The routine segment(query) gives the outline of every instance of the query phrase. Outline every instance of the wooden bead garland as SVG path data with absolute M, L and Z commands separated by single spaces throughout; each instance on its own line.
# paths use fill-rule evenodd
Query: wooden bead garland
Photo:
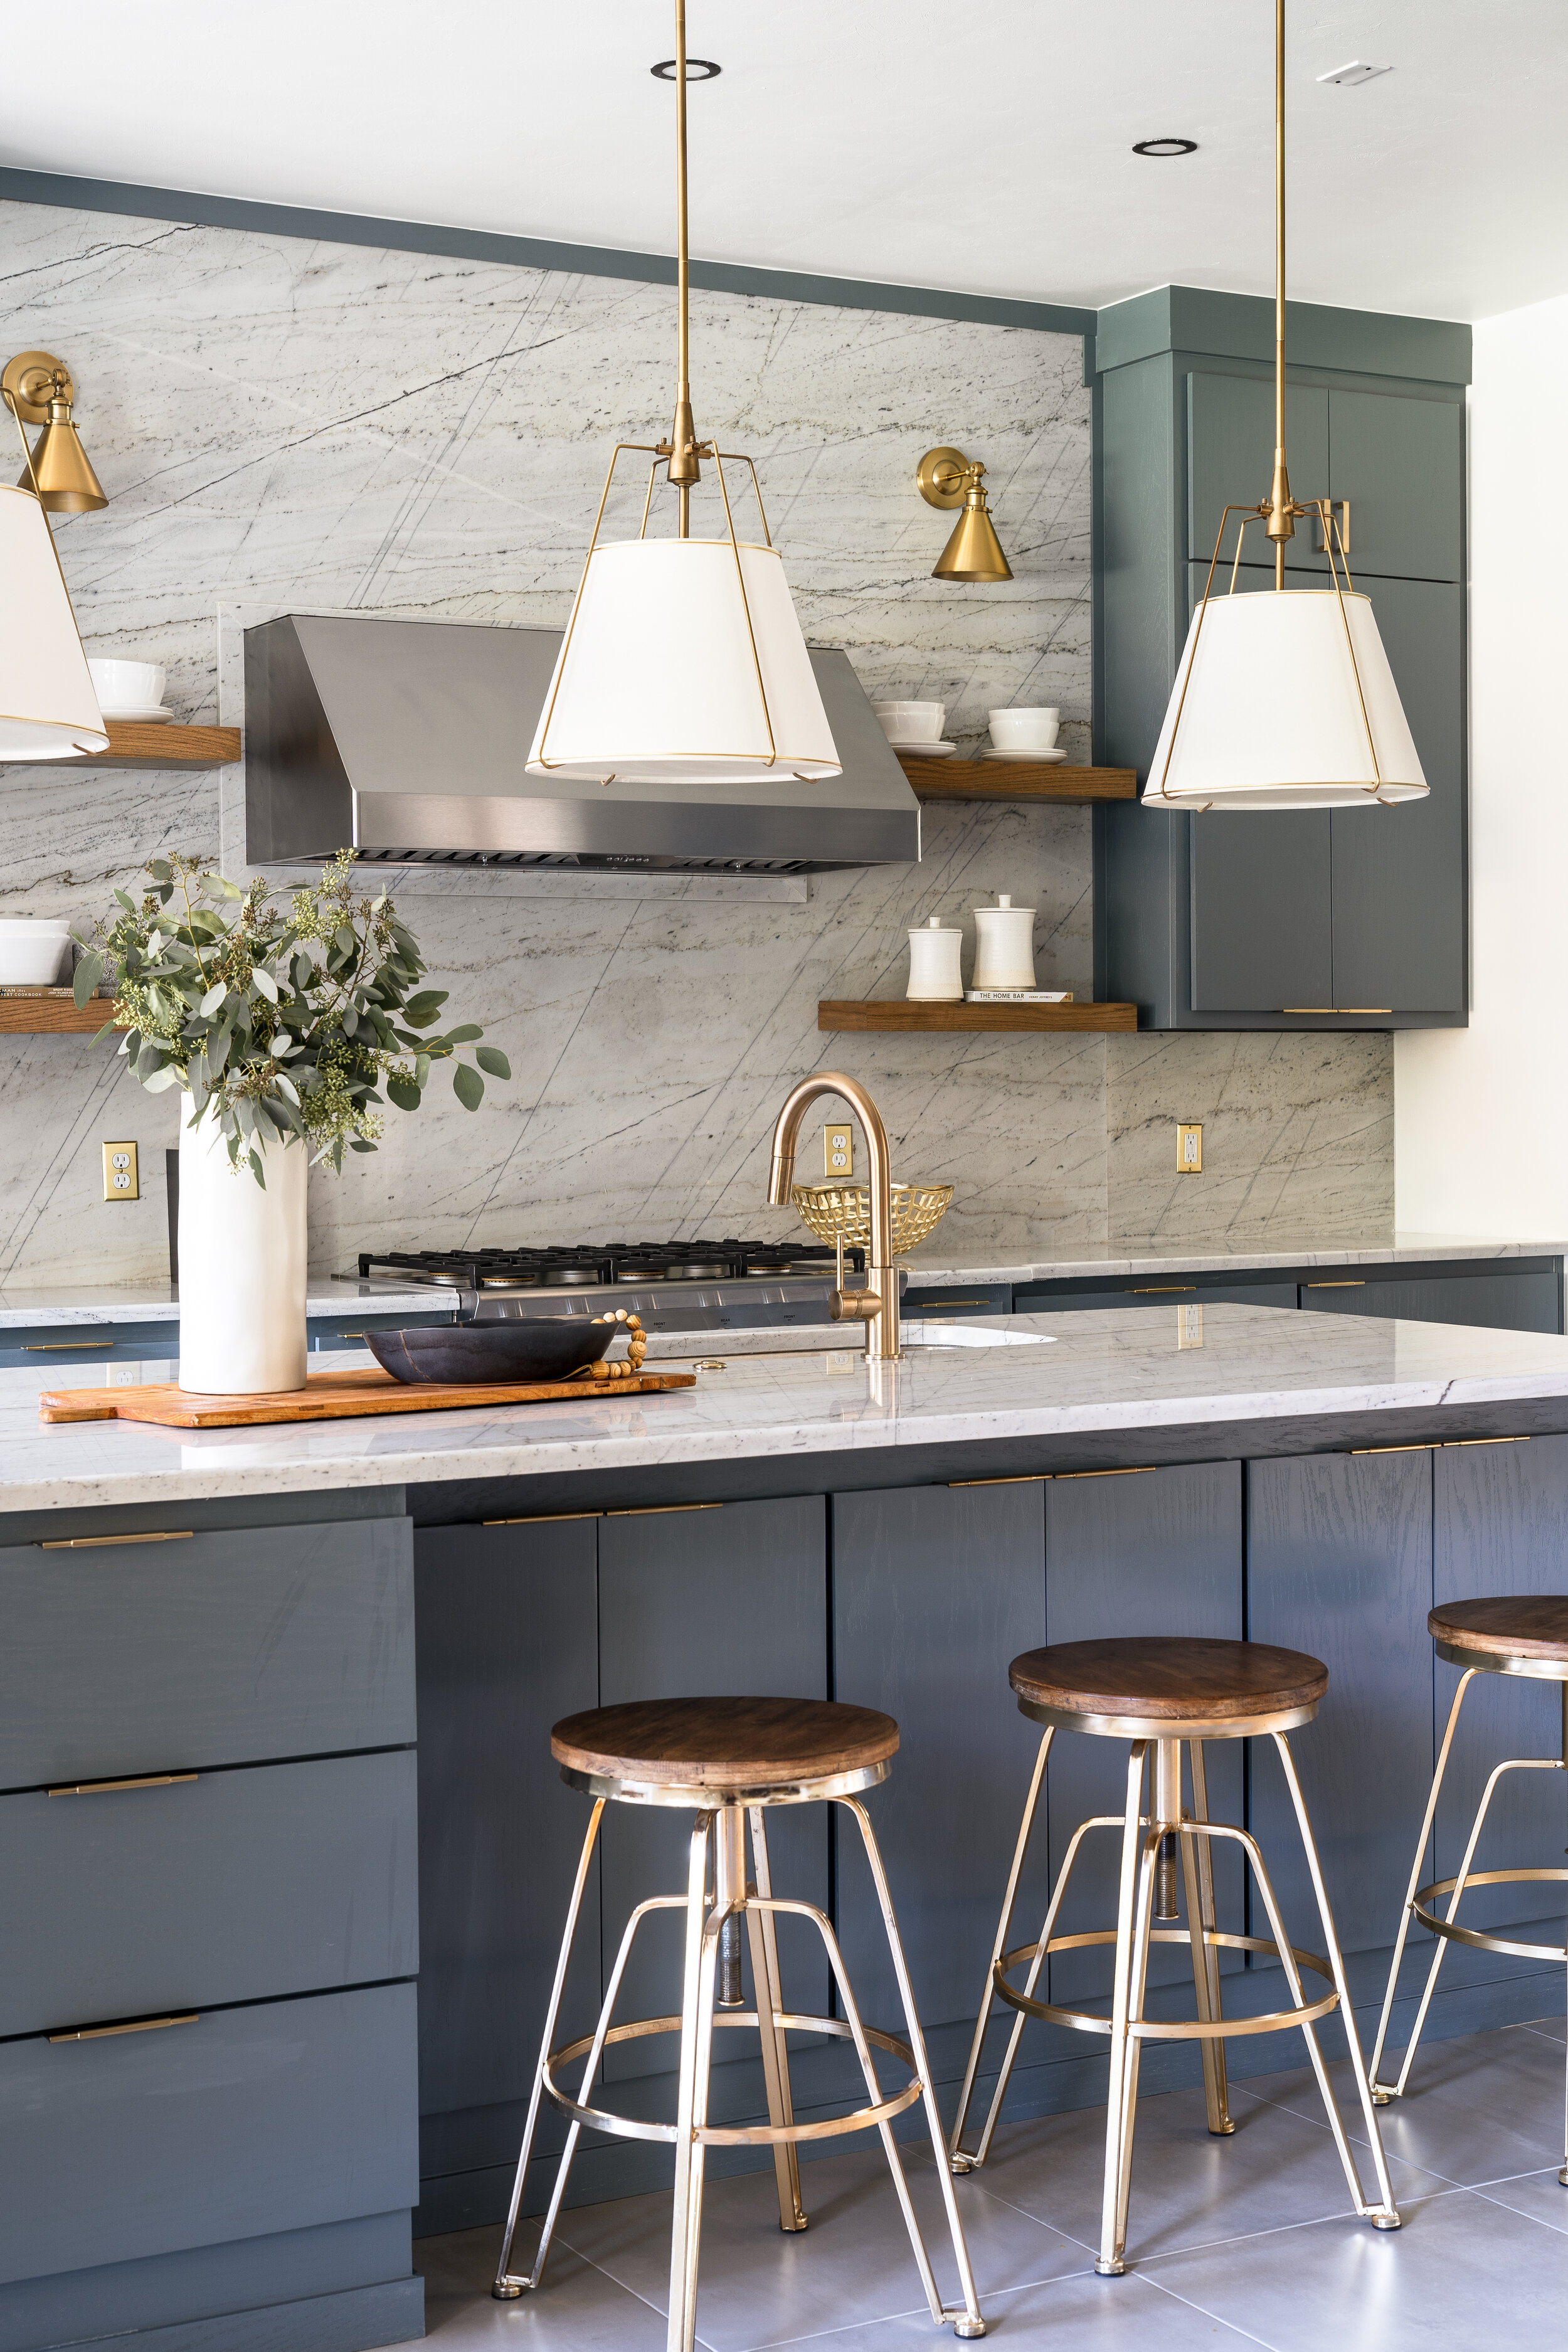
M 623 1309 L 616 1309 L 593 1320 L 596 1323 L 625 1326 L 628 1339 L 628 1354 L 625 1360 L 610 1362 L 601 1360 L 585 1368 L 587 1375 L 596 1381 L 611 1381 L 633 1378 L 641 1368 L 647 1350 L 647 1337 L 638 1317 Z

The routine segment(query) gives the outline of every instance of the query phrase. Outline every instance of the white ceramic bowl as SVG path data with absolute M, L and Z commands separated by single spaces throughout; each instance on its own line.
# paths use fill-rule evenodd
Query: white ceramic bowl
M 940 702 L 909 701 L 884 701 L 872 704 L 873 711 L 887 736 L 894 742 L 928 741 L 933 743 L 941 740 L 946 705 Z
M 121 658 L 89 658 L 88 667 L 100 708 L 150 709 L 161 706 L 166 677 L 166 668 L 159 665 Z
M 65 919 L 37 917 L 0 918 L 0 985 L 44 986 L 59 984 L 70 975 L 70 942 L 68 926 Z
M 991 737 L 995 748 L 1013 751 L 1044 751 L 1056 747 L 1060 716 L 1058 706 L 994 709 L 987 713 Z

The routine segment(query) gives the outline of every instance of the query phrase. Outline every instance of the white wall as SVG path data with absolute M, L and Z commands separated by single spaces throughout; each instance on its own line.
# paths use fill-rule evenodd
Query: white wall
M 1403 1230 L 1527 1239 L 1568 1238 L 1568 1076 L 1563 1069 L 1564 1014 L 1568 1005 L 1568 936 L 1562 913 L 1568 866 L 1568 751 L 1565 747 L 1564 691 L 1568 682 L 1568 572 L 1554 477 L 1568 383 L 1568 297 L 1483 321 L 1475 328 L 1470 487 L 1472 1011 L 1468 1030 L 1402 1033 L 1395 1045 L 1396 1222 Z

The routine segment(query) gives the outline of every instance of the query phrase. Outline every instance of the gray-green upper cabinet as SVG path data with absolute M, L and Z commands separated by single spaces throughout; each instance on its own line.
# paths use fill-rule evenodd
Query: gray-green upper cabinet
M 1141 1025 L 1156 1028 L 1290 1029 L 1459 1025 L 1467 1019 L 1463 389 L 1469 374 L 1469 329 L 1441 322 L 1292 306 L 1286 427 L 1292 488 L 1301 500 L 1331 496 L 1348 524 L 1352 578 L 1370 596 L 1431 793 L 1428 800 L 1398 807 L 1235 814 L 1161 812 L 1130 802 L 1096 810 L 1096 996 L 1138 1003 Z M 1097 757 L 1147 776 L 1193 610 L 1205 589 L 1222 509 L 1265 493 L 1273 449 L 1272 306 L 1259 299 L 1171 287 L 1100 312 L 1095 351 L 1098 549 L 1095 632 Z M 1259 529 L 1247 528 L 1235 573 L 1236 532 L 1227 530 L 1215 587 L 1253 593 L 1272 586 L 1272 553 Z M 1305 519 L 1286 549 L 1287 583 L 1296 590 L 1330 585 L 1316 519 Z

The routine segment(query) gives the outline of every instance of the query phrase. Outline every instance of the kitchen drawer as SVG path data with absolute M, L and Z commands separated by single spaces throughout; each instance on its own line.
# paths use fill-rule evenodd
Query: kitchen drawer
M 1169 1305 L 1239 1304 L 1296 1310 L 1299 1302 L 1296 1282 L 1260 1280 L 1233 1283 L 1206 1283 L 1197 1280 L 1129 1277 L 1126 1282 L 1102 1288 L 1058 1293 L 1044 1287 L 1016 1290 L 1016 1312 L 1033 1314 L 1126 1307 L 1155 1307 Z
M 1454 1276 L 1358 1279 L 1321 1277 L 1301 1285 L 1300 1306 L 1312 1311 L 1401 1318 L 1472 1327 L 1556 1333 L 1562 1328 L 1558 1275 L 1555 1270 L 1489 1270 L 1485 1273 Z
M 63 1385 L 74 1367 L 115 1360 L 174 1360 L 178 1351 L 178 1320 L 172 1318 L 152 1322 L 29 1327 L 11 1327 L 0 1331 L 0 1366 L 38 1370 L 42 1382 Z
M 904 1317 L 917 1317 L 927 1314 L 944 1316 L 969 1314 L 1005 1315 L 1013 1311 L 1013 1286 L 1005 1284 L 956 1284 L 937 1287 L 922 1287 L 911 1284 L 901 1298 L 900 1312 Z
M 205 1531 L 176 1540 L 137 1539 L 93 1548 L 53 1549 L 36 1543 L 0 1549 L 0 1790 L 410 1743 L 415 1736 L 412 1546 L 408 1522 L 388 1518 Z M 179 1504 L 169 1505 L 169 1532 L 180 1529 Z
M 226 2010 L 162 2029 L 61 2044 L 33 2038 L 0 2044 L 0 2176 L 8 2184 L 0 2211 L 0 2280 L 37 2277 L 408 2208 L 417 2199 L 416 1997 L 413 1985 L 395 1985 Z
M 0 2037 L 411 1976 L 417 1968 L 415 1754 L 404 1751 L 228 1770 L 164 1786 L 69 1795 L 21 1792 L 0 1799 Z

